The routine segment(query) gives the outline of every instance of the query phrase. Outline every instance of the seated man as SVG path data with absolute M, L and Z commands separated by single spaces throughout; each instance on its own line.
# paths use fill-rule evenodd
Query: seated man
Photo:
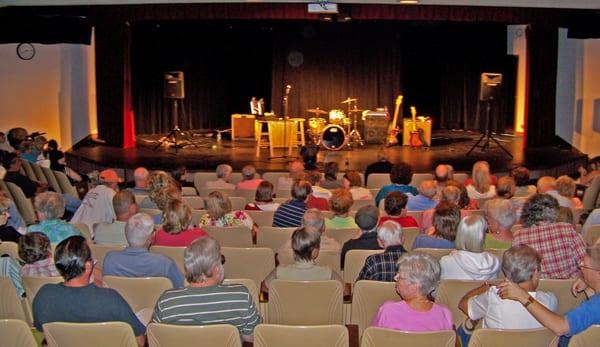
M 111 223 L 102 222 L 97 224 L 94 231 L 94 241 L 98 244 L 114 244 L 127 245 L 127 241 L 125 235 L 125 224 L 131 217 L 137 213 L 139 209 L 132 191 L 128 190 L 123 190 L 116 193 L 112 199 L 112 203 L 116 216 L 116 220 Z
M 33 301 L 32 306 L 34 325 L 38 331 L 43 331 L 43 324 L 53 322 L 94 323 L 99 322 L 120 321 L 131 325 L 139 346 L 145 346 L 145 327 L 139 320 L 128 304 L 116 290 L 107 288 L 101 288 L 90 282 L 94 266 L 91 251 L 85 239 L 80 236 L 72 236 L 58 244 L 54 256 L 56 268 L 64 279 L 64 283 L 56 284 L 46 284 L 38 292 Z
M 7 171 L 4 177 L 4 181 L 13 183 L 19 187 L 27 198 L 33 198 L 38 193 L 45 191 L 48 187 L 47 183 L 43 184 L 34 181 L 20 172 L 22 164 L 21 160 L 16 153 L 8 153 L 3 156 L 2 161 L 2 165 Z
M 548 176 L 544 176 L 539 178 L 537 182 L 537 192 L 546 194 L 550 195 L 556 199 L 561 207 L 573 208 L 573 204 L 571 199 L 563 196 L 558 192 L 556 182 L 556 178 Z
M 30 232 L 40 232 L 45 234 L 49 239 L 51 243 L 58 243 L 71 236 L 80 235 L 80 233 L 76 226 L 61 219 L 65 212 L 65 201 L 62 195 L 54 192 L 43 192 L 36 196 L 34 200 L 34 204 L 37 212 L 37 216 L 40 222 L 37 224 L 30 225 L 27 230 Z
M 397 272 L 396 264 L 401 255 L 407 252 L 403 247 L 404 237 L 402 228 L 398 223 L 391 221 L 387 221 L 378 227 L 377 232 L 377 240 L 380 246 L 384 249 L 383 253 L 371 255 L 366 259 L 365 264 L 360 273 L 357 280 L 373 280 L 378 281 L 393 282 Z
M 184 288 L 168 290 L 161 295 L 155 307 L 151 322 L 180 325 L 196 325 L 229 324 L 234 325 L 239 331 L 244 341 L 252 342 L 254 328 L 262 321 L 251 295 L 246 287 L 238 284 L 226 285 L 221 284 L 225 275 L 219 243 L 212 238 L 204 237 L 196 240 L 187 247 L 184 252 L 185 270 L 185 276 L 190 285 Z
M 292 199 L 280 205 L 274 213 L 273 222 L 273 227 L 299 227 L 301 224 L 302 218 L 305 212 L 308 208 L 306 202 L 309 196 L 312 192 L 312 188 L 309 182 L 302 180 L 293 183 L 291 190 Z
M 149 176 L 149 172 L 146 168 L 142 167 L 137 167 L 134 172 L 134 184 L 135 184 L 133 188 L 129 188 L 130 191 L 137 195 L 148 195 L 149 193 L 148 180 Z
M 437 201 L 434 198 L 437 192 L 436 182 L 432 180 L 425 180 L 420 183 L 418 190 L 419 194 L 416 196 L 408 196 L 407 211 L 424 211 L 433 208 L 437 205 Z
M 356 212 L 355 219 L 356 223 L 360 229 L 360 236 L 347 241 L 343 244 L 341 255 L 341 267 L 343 270 L 345 257 L 347 252 L 354 249 L 377 250 L 382 249 L 377 240 L 377 234 L 376 230 L 380 214 L 379 209 L 372 205 L 362 207 Z
M 127 222 L 125 228 L 125 234 L 129 246 L 125 249 L 121 251 L 114 251 L 107 253 L 103 265 L 103 275 L 107 275 L 129 277 L 164 277 L 169 278 L 174 288 L 182 288 L 184 283 L 184 279 L 175 262 L 171 259 L 163 255 L 155 253 L 150 253 L 148 249 L 151 243 L 154 230 L 154 223 L 152 219 L 148 214 L 142 213 L 138 213 L 131 217 Z
M 213 181 L 206 181 L 205 186 L 209 188 L 220 189 L 235 189 L 235 185 L 228 182 L 231 178 L 232 172 L 233 170 L 231 166 L 226 164 L 221 164 L 217 166 L 216 171 L 217 180 Z
M 71 220 L 72 224 L 76 222 L 88 225 L 89 229 L 93 231 L 94 224 L 102 222 L 111 222 L 115 220 L 116 216 L 112 204 L 112 200 L 114 196 L 119 189 L 118 183 L 122 182 L 122 180 L 113 169 L 106 169 L 99 173 L 99 184 L 87 192 L 80 206 L 75 213 Z
M 412 169 L 410 165 L 401 161 L 400 163 L 394 165 L 390 173 L 390 178 L 391 184 L 382 187 L 379 192 L 375 198 L 375 205 L 379 207 L 380 201 L 384 199 L 390 192 L 397 191 L 415 196 L 419 193 L 415 187 L 409 185 L 412 179 Z

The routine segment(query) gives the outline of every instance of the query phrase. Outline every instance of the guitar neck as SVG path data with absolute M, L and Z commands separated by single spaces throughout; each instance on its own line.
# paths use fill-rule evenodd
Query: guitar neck
M 395 107 L 394 115 L 392 123 L 390 129 L 395 129 L 396 127 L 398 117 L 400 106 L 402 102 L 402 96 L 398 96 Z

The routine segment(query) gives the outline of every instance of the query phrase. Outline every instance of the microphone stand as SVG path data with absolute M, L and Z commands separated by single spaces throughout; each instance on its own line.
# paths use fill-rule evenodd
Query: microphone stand
M 282 102 L 283 123 L 283 127 L 284 135 L 283 133 L 284 147 L 286 150 L 282 156 L 269 157 L 269 160 L 274 159 L 285 159 L 298 158 L 291 156 L 291 146 L 287 139 L 287 132 L 288 116 L 289 94 L 291 89 L 291 85 L 286 85 L 286 87 Z

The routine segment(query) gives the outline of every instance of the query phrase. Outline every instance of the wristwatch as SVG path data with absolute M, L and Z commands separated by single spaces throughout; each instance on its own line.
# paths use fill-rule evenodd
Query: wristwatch
M 527 300 L 523 305 L 522 303 L 523 307 L 527 308 L 528 306 L 534 302 L 535 302 L 535 298 L 530 295 Z

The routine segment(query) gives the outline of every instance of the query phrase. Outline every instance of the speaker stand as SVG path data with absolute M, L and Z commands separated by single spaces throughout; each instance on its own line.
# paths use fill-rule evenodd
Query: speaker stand
M 175 149 L 175 154 L 177 154 L 178 150 L 186 147 L 188 144 L 184 145 L 181 140 L 178 140 L 178 138 L 186 141 L 197 148 L 201 148 L 191 139 L 191 137 L 181 130 L 178 125 L 178 110 L 179 108 L 178 103 L 179 99 L 171 99 L 172 103 L 172 115 L 174 127 L 167 134 L 160 138 L 157 144 L 153 149 L 155 151 L 159 149 L 163 144 L 167 143 L 169 147 Z
M 490 146 L 490 140 L 495 142 L 498 147 L 503 151 L 512 159 L 513 155 L 504 147 L 502 145 L 493 135 L 489 125 L 490 123 L 490 117 L 492 106 L 493 99 L 489 99 L 486 103 L 486 127 L 485 131 L 478 140 L 470 149 L 466 154 L 467 158 L 475 148 L 480 148 L 485 152 Z

